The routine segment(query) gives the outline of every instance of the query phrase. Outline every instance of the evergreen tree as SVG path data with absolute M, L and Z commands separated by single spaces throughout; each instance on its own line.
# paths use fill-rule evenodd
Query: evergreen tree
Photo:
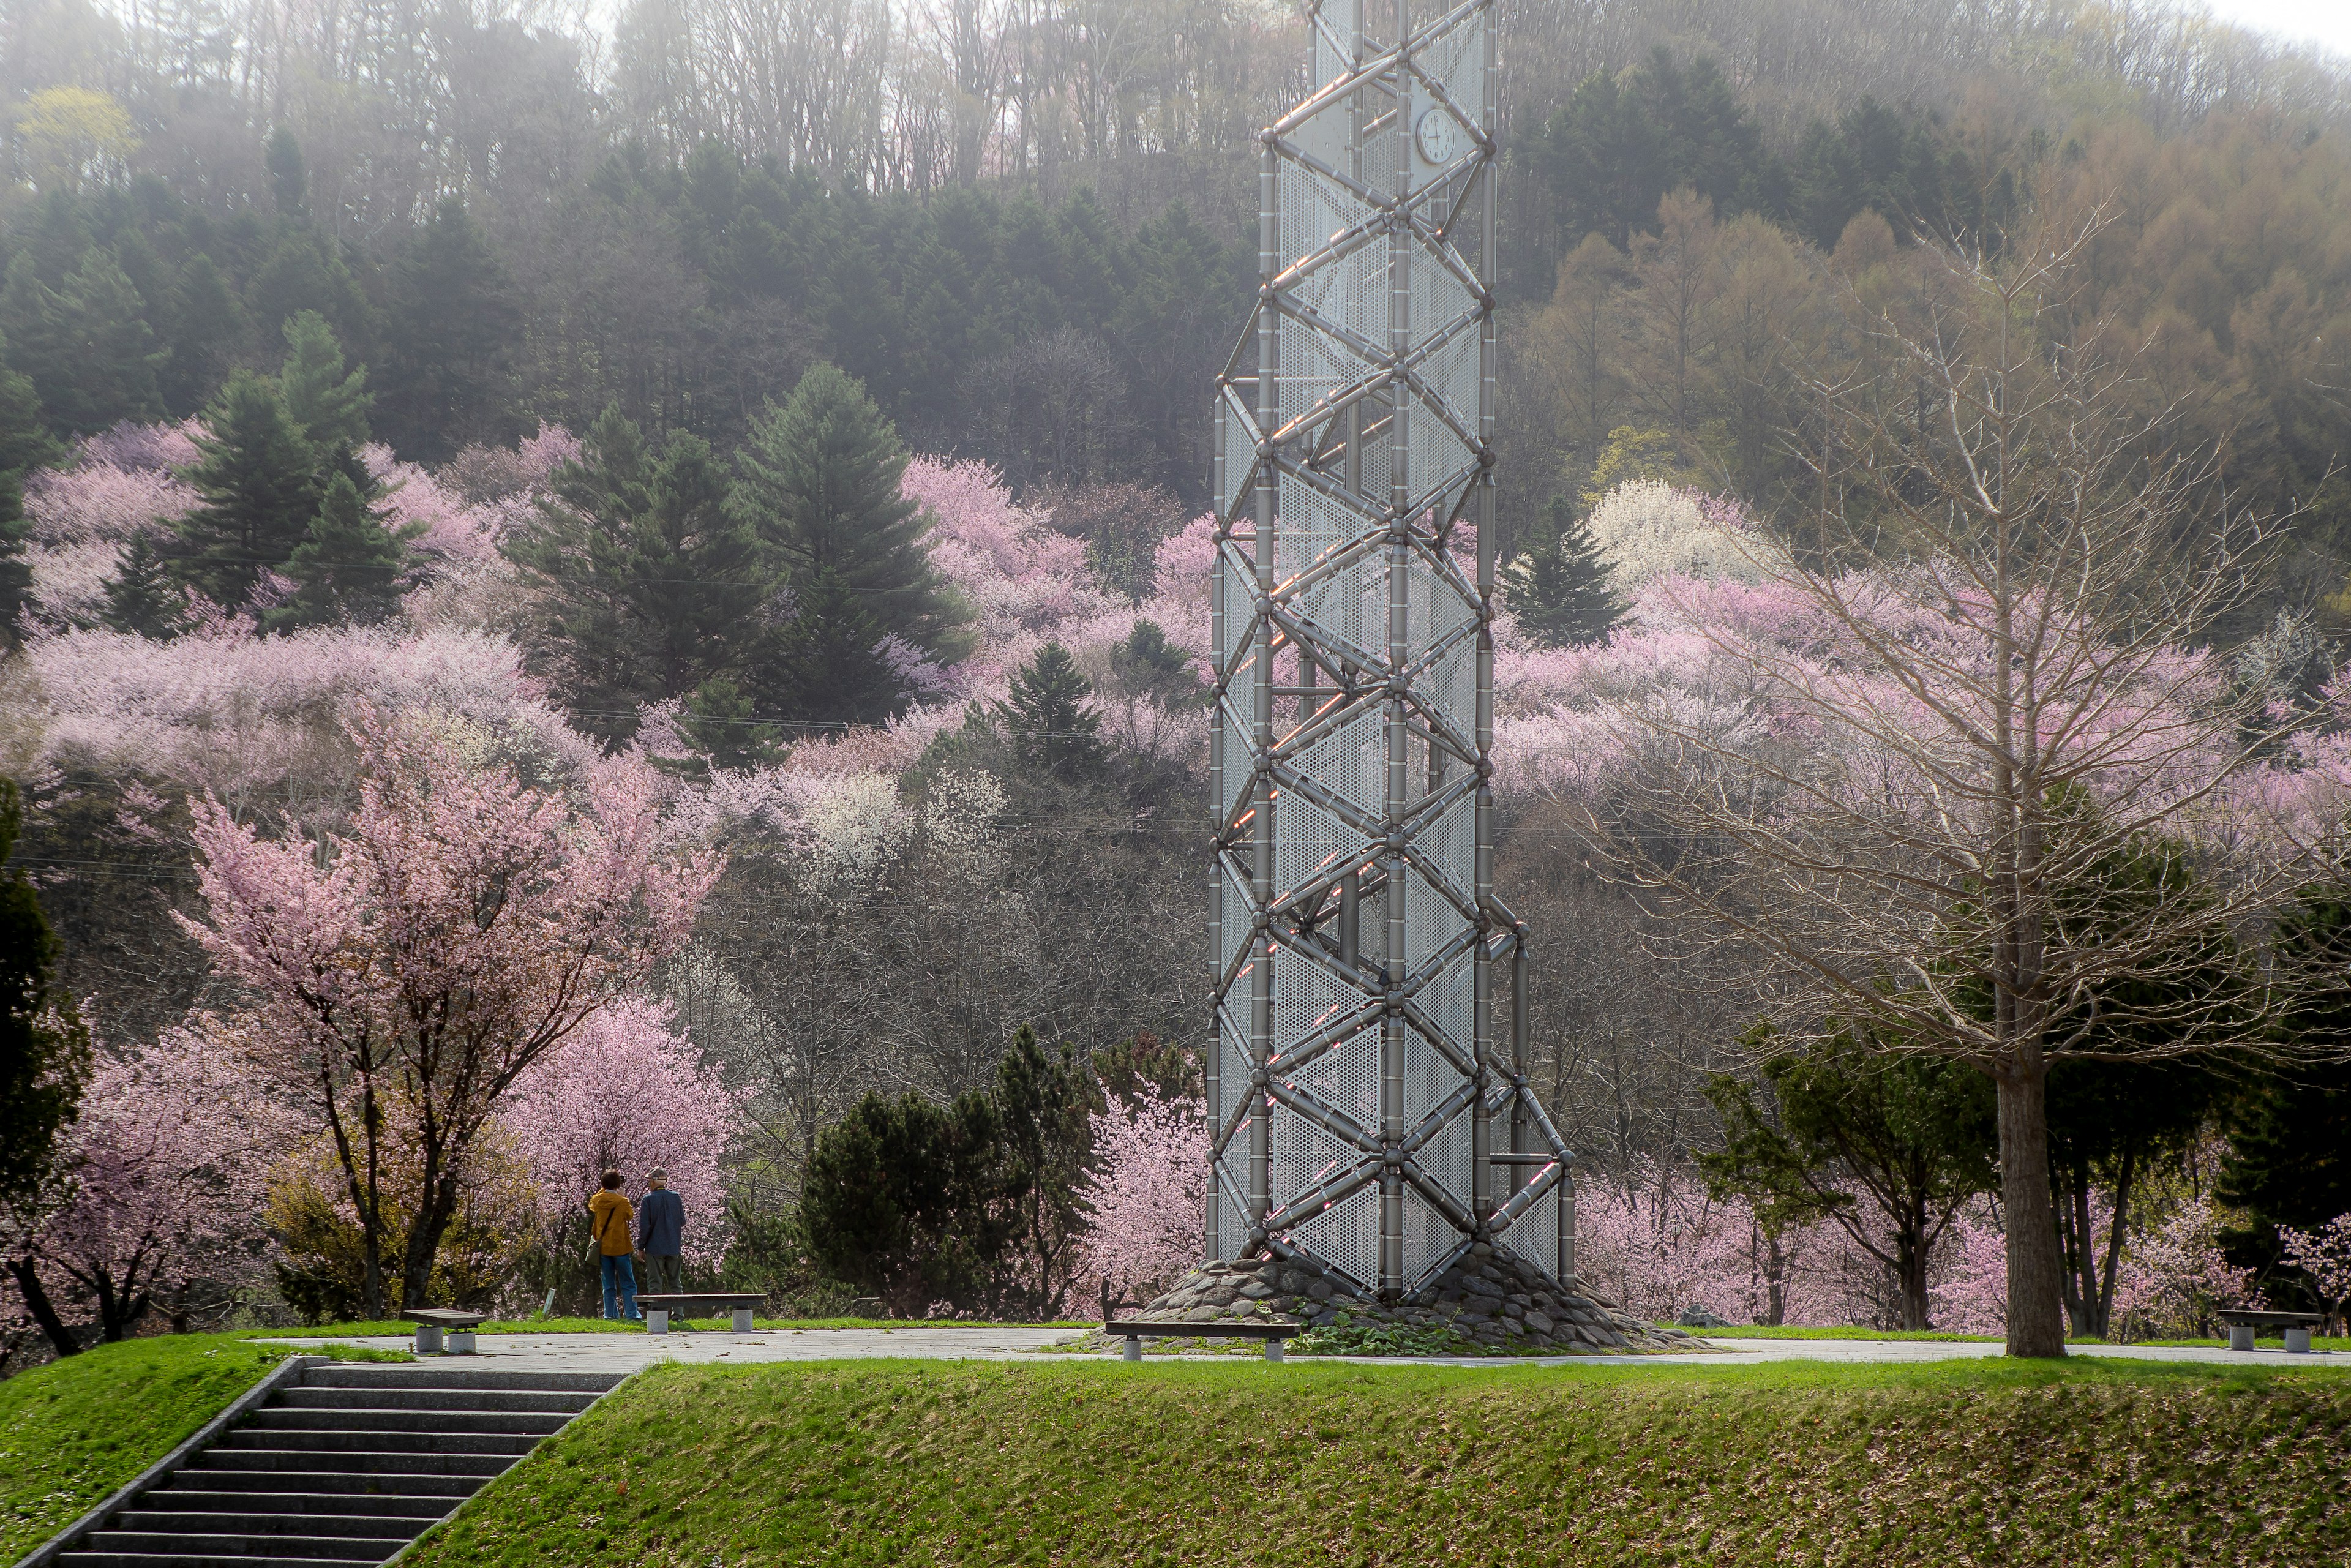
M 306 167 L 298 142 L 290 129 L 281 124 L 275 130 L 266 149 L 265 162 L 277 211 L 281 220 L 293 223 L 308 222 Z
M 383 413 L 397 446 L 423 459 L 443 458 L 467 443 L 505 439 L 513 380 L 512 359 L 521 323 L 507 278 L 488 240 L 458 197 L 445 196 L 412 245 L 395 277 L 393 344 Z
M 1163 628 L 1156 622 L 1139 618 L 1124 641 L 1111 651 L 1113 671 L 1126 692 L 1169 708 L 1205 706 L 1209 690 L 1200 683 L 1190 654 L 1169 642 Z
M 164 359 L 158 373 L 159 393 L 168 414 L 182 417 L 197 410 L 225 374 L 228 359 L 246 331 L 245 314 L 219 266 L 211 256 L 201 251 L 189 256 L 181 266 L 173 289 L 172 327 L 164 342 Z
M 185 601 L 172 580 L 171 564 L 151 536 L 142 532 L 134 536 L 119 552 L 116 571 L 100 580 L 106 604 L 99 620 L 108 629 L 155 640 L 169 640 L 182 629 Z
M 1009 701 L 997 706 L 997 713 L 1017 756 L 1034 768 L 1071 781 L 1100 765 L 1105 753 L 1099 737 L 1100 716 L 1083 706 L 1092 695 L 1092 686 L 1080 673 L 1065 647 L 1057 640 L 1048 642 L 1030 664 L 1011 677 Z
M 1602 640 L 1625 614 L 1626 607 L 1614 593 L 1605 564 L 1584 520 L 1575 516 L 1563 497 L 1553 497 L 1546 508 L 1547 538 L 1534 542 L 1503 570 L 1503 601 L 1523 633 L 1535 642 L 1552 647 L 1583 645 Z
M 55 449 L 43 423 L 39 404 L 29 379 L 7 367 L 5 338 L 0 338 L 0 641 L 14 642 L 23 610 L 29 601 L 32 578 L 26 553 L 31 527 L 23 507 L 23 482 L 29 470 L 51 459 Z
M 902 675 L 883 652 L 886 632 L 866 601 L 829 565 L 792 587 L 793 617 L 768 640 L 749 677 L 750 687 L 768 714 L 829 724 L 874 724 L 898 715 L 910 699 Z
M 262 573 L 285 563 L 308 535 L 320 496 L 315 455 L 298 431 L 274 383 L 242 369 L 233 374 L 207 412 L 196 441 L 202 456 L 185 476 L 204 499 L 179 525 L 184 548 L 180 575 L 216 601 L 234 610 L 246 604 Z
M 680 731 L 705 759 L 707 768 L 739 770 L 771 765 L 781 758 L 783 745 L 778 727 L 759 716 L 755 696 L 731 675 L 719 674 L 706 680 L 690 695 L 679 722 Z
M 998 1065 L 994 1091 L 999 1155 L 998 1200 L 1015 1218 L 1012 1245 L 1027 1255 L 1004 1283 L 1026 1299 L 1016 1303 L 1021 1316 L 1047 1320 L 1063 1312 L 1087 1216 L 1078 1196 L 1092 1155 L 1091 1114 L 1094 1093 L 1089 1074 L 1067 1045 L 1050 1053 L 1040 1045 L 1032 1027 L 1024 1022 Z
M 2257 1079 L 2231 1118 L 2228 1153 L 2218 1185 L 2218 1197 L 2244 1218 L 2222 1238 L 2234 1261 L 2268 1271 L 2283 1256 L 2276 1230 L 2282 1225 L 2314 1231 L 2351 1207 L 2351 894 L 2322 889 L 2304 897 L 2284 920 L 2279 941 L 2304 979 L 2286 1004 L 2281 1028 L 2295 1047 L 2335 1059 L 2279 1067 Z
M 161 411 L 156 373 L 163 354 L 155 350 L 138 290 L 108 252 L 93 246 L 57 288 L 52 289 L 37 275 L 30 248 L 17 253 L 0 288 L 0 330 L 9 340 L 12 365 L 30 378 L 53 431 L 64 435 L 105 430 L 121 420 L 150 418 Z
M 771 593 L 771 580 L 754 532 L 726 507 L 726 481 L 705 442 L 674 431 L 657 454 L 616 406 L 607 410 L 589 434 L 582 462 L 559 472 L 536 525 L 507 546 L 507 554 L 538 578 L 545 590 L 533 653 L 590 729 L 614 740 L 634 734 L 638 709 L 646 703 L 685 698 L 713 674 L 730 669 L 751 652 L 756 616 Z
M 1011 1225 L 998 1214 L 998 1129 L 995 1107 L 986 1093 L 966 1093 L 950 1107 L 940 1107 L 911 1092 L 896 1102 L 871 1092 L 842 1121 L 820 1134 L 801 1182 L 800 1216 L 813 1257 L 833 1278 L 883 1300 L 897 1316 L 917 1316 L 936 1301 L 976 1305 L 987 1292 L 995 1265 L 1011 1239 Z
M 819 363 L 805 375 L 787 402 L 758 418 L 737 456 L 738 481 L 729 507 L 757 531 L 776 568 L 795 588 L 830 575 L 840 592 L 854 597 L 881 635 L 896 635 L 936 659 L 952 660 L 967 647 L 957 630 L 969 615 L 931 566 L 921 541 L 930 518 L 898 489 L 907 459 L 894 431 L 857 381 L 830 364 Z M 801 620 L 811 611 L 803 600 Z
M 371 509 L 350 474 L 338 472 L 329 480 L 319 509 L 283 570 L 298 586 L 287 601 L 264 614 L 264 628 L 275 632 L 329 624 L 371 624 L 397 610 L 402 580 L 414 563 L 408 543 L 425 530 L 425 523 L 413 522 L 392 530 Z
M 266 259 L 252 276 L 246 288 L 246 308 L 263 332 L 275 336 L 287 320 L 305 309 L 318 311 L 332 325 L 340 342 L 360 359 L 372 337 L 372 312 L 361 285 L 342 256 L 334 253 L 322 235 L 305 227 L 281 233 Z
M 29 877 L 20 868 L 0 872 L 0 1203 L 15 1208 L 35 1197 L 51 1176 L 57 1139 L 74 1116 L 89 1068 L 89 1041 L 69 995 L 56 983 L 59 947 Z M 0 861 L 13 854 L 22 824 L 21 798 L 15 783 L 0 779 Z
M 346 371 L 344 355 L 331 327 L 318 311 L 300 310 L 285 324 L 284 334 L 288 350 L 278 380 L 280 394 L 296 430 L 316 453 L 356 452 L 370 439 L 366 416 L 374 398 L 364 390 L 367 372 L 364 366 Z

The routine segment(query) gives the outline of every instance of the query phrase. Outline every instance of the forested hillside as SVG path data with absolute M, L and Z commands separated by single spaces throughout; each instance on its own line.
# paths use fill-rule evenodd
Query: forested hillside
M 728 1213 L 729 1266 L 782 1291 L 810 1281 L 795 1206 L 851 1112 L 1002 1155 L 1061 1206 L 1050 1257 L 929 1300 L 1063 1304 L 1091 1114 L 1178 1117 L 1206 1029 L 1203 814 L 1208 389 L 1256 288 L 1255 132 L 1302 85 L 1303 32 L 1289 8 L 1249 0 L 626 0 L 600 30 L 540 0 L 16 0 L 0 12 L 0 767 L 22 783 L 15 854 L 58 936 L 54 994 L 81 998 L 96 1033 L 80 1138 L 135 1143 L 164 1113 L 242 1152 L 140 1188 L 146 1231 L 132 1275 L 212 1310 L 349 1310 L 367 1301 L 367 1241 L 317 1127 L 282 1104 L 228 1125 L 208 1071 L 256 1056 L 302 991 L 221 935 L 255 907 L 294 908 L 326 946 L 368 924 L 301 879 L 458 779 L 487 791 L 489 826 L 554 855 L 605 833 L 649 883 L 712 881 L 614 962 L 609 1009 L 580 1028 L 587 1082 L 660 1083 L 664 1134 L 694 1143 L 703 1212 Z M 1763 1005 L 1739 953 L 1654 957 L 1656 909 L 1594 874 L 1583 828 L 1636 768 L 1604 709 L 1649 696 L 1729 727 L 1753 695 L 1724 673 L 1722 627 L 1808 650 L 1819 627 L 1758 581 L 1758 558 L 1880 583 L 1831 390 L 1888 377 L 1883 329 L 1932 318 L 1970 267 L 2087 233 L 2064 311 L 2035 320 L 2053 361 L 2088 352 L 2128 360 L 2103 413 L 2209 462 L 2177 515 L 2183 539 L 2249 516 L 2282 543 L 2195 657 L 2205 710 L 2263 701 L 2305 732 L 2261 752 L 2281 772 L 2351 773 L 2330 637 L 2351 618 L 2351 78 L 2196 15 L 2085 0 L 1504 0 L 1497 884 L 1536 932 L 1535 1077 L 1587 1165 L 1594 1242 L 1631 1293 L 1677 1311 L 1684 1284 L 1634 1284 L 1646 1235 L 1688 1215 L 1712 1277 L 1740 1274 L 1770 1310 L 1894 1317 L 1884 1270 L 1818 1214 L 1786 1231 L 1761 1199 L 1709 1196 L 1697 1163 L 1727 1137 L 1708 1093 Z M 559 1188 L 599 1161 L 655 1161 L 596 1107 L 521 1071 L 435 1220 L 440 1296 L 512 1301 L 577 1285 Z M 2079 1160 L 2080 1235 L 2095 1197 L 2136 1231 L 2215 1254 L 2218 1092 L 2133 1145 L 2118 1186 L 2103 1155 Z M 2279 1197 L 2275 1176 L 2327 1135 L 2339 1097 L 2262 1089 L 2234 1245 L 2254 1269 L 2279 1258 L 2278 1223 L 2314 1226 L 2351 1207 L 2336 1178 Z M 110 1219 L 40 1242 L 52 1291 L 114 1322 L 135 1292 Z M 1937 1312 L 1994 1315 L 1973 1249 L 1998 1251 L 1980 1185 L 1961 1191 Z M 382 1254 L 413 1233 L 423 1167 L 391 1166 Z M 243 1207 L 250 1249 L 171 1218 Z

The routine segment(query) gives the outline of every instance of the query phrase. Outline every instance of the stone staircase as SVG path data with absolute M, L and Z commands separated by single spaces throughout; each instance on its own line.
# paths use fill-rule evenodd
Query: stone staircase
M 55 1559 L 60 1568 L 319 1568 L 381 1563 L 622 1380 L 619 1375 L 494 1371 L 391 1364 L 329 1364 L 310 1366 L 235 1428 Z

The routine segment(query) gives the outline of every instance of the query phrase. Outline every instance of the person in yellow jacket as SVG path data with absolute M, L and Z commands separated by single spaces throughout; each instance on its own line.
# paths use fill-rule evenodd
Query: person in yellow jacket
M 622 1178 L 617 1170 L 604 1171 L 601 1188 L 587 1203 L 601 1259 L 604 1319 L 611 1321 L 637 1321 L 640 1315 L 635 1301 L 635 1280 L 632 1262 L 633 1207 L 620 1190 Z

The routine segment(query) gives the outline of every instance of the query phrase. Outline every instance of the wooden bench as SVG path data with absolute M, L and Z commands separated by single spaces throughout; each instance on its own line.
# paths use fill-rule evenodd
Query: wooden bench
M 2324 1322 L 2323 1315 L 2315 1313 L 2226 1309 L 2215 1313 L 2227 1331 L 2230 1350 L 2252 1352 L 2259 1330 L 2273 1328 L 2281 1331 L 2286 1354 L 2310 1354 L 2312 1330 Z
M 418 1309 L 402 1312 L 403 1318 L 416 1322 L 414 1348 L 417 1354 L 475 1354 L 475 1329 L 488 1319 L 486 1313 L 444 1309 Z
M 1104 1322 L 1104 1333 L 1124 1338 L 1123 1360 L 1141 1361 L 1143 1337 L 1184 1338 L 1194 1337 L 1264 1340 L 1264 1358 L 1271 1363 L 1283 1361 L 1283 1341 L 1302 1333 L 1310 1325 L 1294 1322 L 1224 1321 L 1188 1322 L 1178 1320 L 1112 1320 Z
M 767 1297 L 761 1293 L 727 1293 L 665 1292 L 651 1294 L 639 1293 L 635 1301 L 644 1313 L 647 1333 L 668 1333 L 671 1316 L 686 1317 L 696 1312 L 726 1311 L 731 1313 L 734 1333 L 752 1333 L 754 1309 L 764 1304 Z

